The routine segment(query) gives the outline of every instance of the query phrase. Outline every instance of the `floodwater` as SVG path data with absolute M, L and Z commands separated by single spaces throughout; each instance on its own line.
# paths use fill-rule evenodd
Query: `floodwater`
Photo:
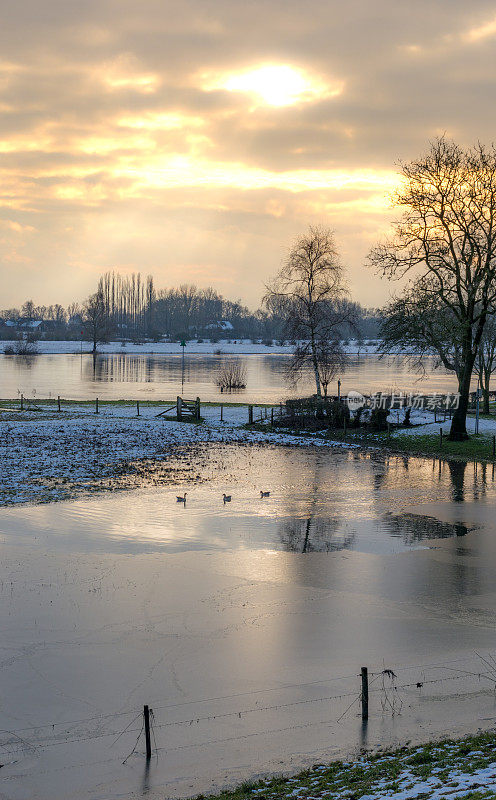
M 129 354 L 99 355 L 94 359 L 91 354 L 79 355 L 56 354 L 21 357 L 0 355 L 0 397 L 11 399 L 22 393 L 27 398 L 44 398 L 61 396 L 68 399 L 169 399 L 177 396 L 198 397 L 205 401 L 213 401 L 228 397 L 233 401 L 277 403 L 284 397 L 314 393 L 314 387 L 310 377 L 303 378 L 297 389 L 290 389 L 287 380 L 288 355 L 246 355 L 240 356 L 186 355 L 183 370 L 181 355 L 139 355 Z M 456 392 L 456 379 L 443 369 L 435 370 L 428 363 L 428 376 L 419 382 L 419 376 L 405 363 L 393 358 L 380 359 L 377 355 L 350 356 L 350 365 L 345 375 L 341 376 L 343 394 L 352 389 L 365 393 L 396 390 L 407 392 Z M 215 383 L 221 364 L 228 358 L 237 358 L 246 367 L 247 389 L 227 395 L 222 393 Z M 329 393 L 337 393 L 336 381 L 329 389 Z
M 197 455 L 198 484 L 116 494 L 91 500 L 0 510 L 0 621 L 2 633 L 1 797 L 17 800 L 191 796 L 262 773 L 277 773 L 353 752 L 359 746 L 374 747 L 491 727 L 496 719 L 495 673 L 490 660 L 496 649 L 496 532 L 494 527 L 495 487 L 493 468 L 403 457 L 276 447 L 240 447 L 218 444 Z M 144 702 L 153 707 L 156 757 L 146 766 L 140 716 Z M 370 721 L 363 727 L 359 714 L 359 671 L 364 664 L 371 670 Z M 188 493 L 185 508 L 175 500 L 185 489 Z M 388 667 L 398 676 L 391 679 L 378 674 Z M 222 503 L 223 492 L 233 495 L 230 504 Z M 260 489 L 272 492 L 260 500 Z

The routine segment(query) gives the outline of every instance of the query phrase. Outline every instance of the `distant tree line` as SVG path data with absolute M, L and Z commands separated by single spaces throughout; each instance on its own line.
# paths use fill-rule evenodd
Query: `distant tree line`
M 32 339 L 82 339 L 92 342 L 95 349 L 99 342 L 117 340 L 136 342 L 167 339 L 172 341 L 204 339 L 216 342 L 222 339 L 247 339 L 269 343 L 291 340 L 292 334 L 287 325 L 287 309 L 281 304 L 269 304 L 253 312 L 238 300 L 227 300 L 213 288 L 200 288 L 194 285 L 184 284 L 178 287 L 156 290 L 152 276 L 142 277 L 139 272 L 126 277 L 115 272 L 106 272 L 99 280 L 95 292 L 82 304 L 72 303 L 66 308 L 60 305 L 38 306 L 30 299 L 20 307 L 0 311 L 0 338 L 4 340 L 22 337 Z M 359 304 L 353 304 L 356 327 L 354 335 L 363 340 L 377 338 L 381 317 L 375 309 L 363 309 Z M 336 336 L 347 338 L 352 335 L 348 325 L 334 325 Z

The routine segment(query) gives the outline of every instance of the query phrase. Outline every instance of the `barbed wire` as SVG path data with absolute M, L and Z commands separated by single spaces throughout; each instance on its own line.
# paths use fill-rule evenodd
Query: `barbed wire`
M 133 711 L 123 711 L 63 722 L 34 726 L 28 726 L 14 730 L 10 729 L 0 729 L 0 733 L 4 733 L 15 738 L 27 747 L 46 748 L 94 740 L 112 736 L 117 737 L 112 745 L 126 733 L 138 733 L 138 741 L 141 729 L 131 727 L 141 714 Z M 158 724 L 154 719 L 154 727 L 158 729 L 235 717 L 241 718 L 246 715 L 258 712 L 274 711 L 299 706 L 353 697 L 353 702 L 337 720 L 328 720 L 327 723 L 339 721 L 361 697 L 361 692 L 351 691 L 338 694 L 281 703 L 195 717 Z M 53 736 L 35 740 L 33 745 L 18 734 L 26 731 L 67 726 L 107 720 L 127 716 L 134 717 L 122 731 L 96 732 L 86 736 L 73 735 L 55 740 Z M 467 661 L 469 657 L 428 664 L 400 667 L 398 671 L 417 669 L 444 668 L 457 674 L 442 677 L 410 682 L 389 687 L 398 691 L 451 681 L 457 681 L 466 676 L 489 679 L 494 684 L 494 677 L 484 672 L 474 672 L 457 668 L 451 668 L 445 665 Z M 162 710 L 186 707 L 196 704 L 226 700 L 268 692 L 281 691 L 292 688 L 302 688 L 326 683 L 336 680 L 356 679 L 359 675 L 347 675 L 302 683 L 279 686 L 215 697 L 158 706 L 154 704 L 155 710 Z M 371 684 L 390 670 L 368 673 L 372 678 Z M 369 694 L 384 692 L 384 686 L 370 686 Z M 0 748 L 13 747 L 14 741 L 0 743 Z M 477 653 L 480 658 L 492 669 L 492 665 Z M 289 730 L 291 727 L 279 730 Z

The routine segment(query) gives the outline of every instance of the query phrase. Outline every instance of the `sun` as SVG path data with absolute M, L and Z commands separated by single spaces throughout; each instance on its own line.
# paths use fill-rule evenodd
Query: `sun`
M 222 88 L 232 92 L 241 92 L 251 94 L 264 104 L 277 107 L 287 106 L 339 94 L 342 88 L 341 83 L 330 86 L 310 77 L 302 70 L 286 64 L 266 64 L 233 74 L 224 75 L 216 81 L 215 88 Z

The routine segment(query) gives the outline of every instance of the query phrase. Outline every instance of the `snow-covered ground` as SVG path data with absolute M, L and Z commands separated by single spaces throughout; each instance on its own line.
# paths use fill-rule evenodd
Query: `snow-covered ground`
M 427 411 L 413 411 L 411 415 L 411 421 L 414 427 L 394 429 L 391 436 L 406 434 L 410 436 L 416 436 L 430 434 L 438 435 L 441 427 L 444 433 L 449 433 L 451 426 L 451 419 L 434 421 L 434 413 Z M 491 419 L 479 418 L 479 434 L 489 436 L 496 435 L 496 417 Z M 403 420 L 404 416 L 404 411 L 392 411 L 387 419 L 394 424 Z M 467 430 L 469 434 L 475 433 L 476 427 L 476 421 L 475 416 L 471 414 L 467 419 Z
M 162 482 L 167 479 L 166 463 L 168 455 L 182 447 L 210 442 L 257 444 L 311 445 L 321 447 L 355 448 L 359 446 L 324 437 L 322 433 L 297 436 L 286 433 L 248 430 L 243 426 L 248 422 L 248 406 L 224 406 L 222 422 L 220 406 L 202 406 L 204 424 L 198 425 L 159 417 L 162 406 L 140 404 L 140 417 L 134 404 L 100 404 L 98 415 L 93 404 L 67 404 L 59 414 L 53 406 L 34 406 L 20 413 L 17 404 L 4 403 L 0 410 L 0 466 L 2 478 L 0 488 L 0 505 L 28 502 L 41 502 L 85 495 L 98 489 L 129 488 L 140 484 L 146 467 L 137 467 L 138 462 L 154 462 L 155 480 Z M 440 426 L 447 434 L 451 421 L 434 422 L 432 413 L 425 411 L 412 412 L 413 427 L 393 429 L 391 438 L 402 435 L 439 434 Z M 480 419 L 479 432 L 489 437 L 496 434 L 496 420 Z M 270 420 L 270 409 L 254 407 L 254 422 Z M 388 419 L 393 423 L 398 422 L 398 414 L 394 410 Z M 474 430 L 475 420 L 469 417 L 468 430 Z M 399 412 L 399 420 L 403 419 L 403 412 Z
M 231 339 L 213 343 L 209 341 L 198 342 L 194 340 L 186 342 L 185 353 L 210 355 L 219 354 L 235 354 L 239 355 L 262 354 L 290 354 L 293 348 L 288 344 L 282 345 L 274 342 L 273 346 L 252 343 L 251 340 L 237 340 Z M 155 354 L 172 355 L 182 354 L 182 348 L 179 342 L 147 342 L 143 344 L 134 344 L 129 342 L 123 347 L 120 342 L 111 342 L 98 345 L 98 352 L 103 353 Z M 91 344 L 87 342 L 71 341 L 40 341 L 36 343 L 40 354 L 70 354 L 84 352 L 91 352 Z M 345 346 L 345 350 L 350 353 L 375 353 L 377 346 L 377 342 L 357 345 L 356 341 L 351 340 Z M 4 341 L 0 343 L 0 354 L 7 346 L 14 346 L 15 342 Z
M 0 466 L 1 472 L 0 505 L 24 502 L 42 502 L 79 496 L 97 489 L 139 486 L 141 470 L 134 463 L 143 460 L 152 460 L 165 465 L 169 454 L 180 447 L 208 442 L 236 442 L 248 444 L 313 444 L 326 447 L 343 447 L 340 443 L 319 437 L 295 436 L 282 433 L 268 433 L 245 429 L 243 425 L 248 422 L 247 406 L 223 407 L 223 422 L 220 421 L 220 406 L 202 406 L 202 415 L 206 424 L 181 423 L 158 417 L 162 407 L 141 405 L 138 418 L 135 405 L 101 404 L 97 415 L 93 404 L 74 404 L 59 413 L 53 408 L 43 410 L 9 411 L 4 408 L 0 413 Z M 254 408 L 254 421 L 260 420 L 262 414 L 271 412 Z M 165 476 L 156 475 L 161 482 Z

